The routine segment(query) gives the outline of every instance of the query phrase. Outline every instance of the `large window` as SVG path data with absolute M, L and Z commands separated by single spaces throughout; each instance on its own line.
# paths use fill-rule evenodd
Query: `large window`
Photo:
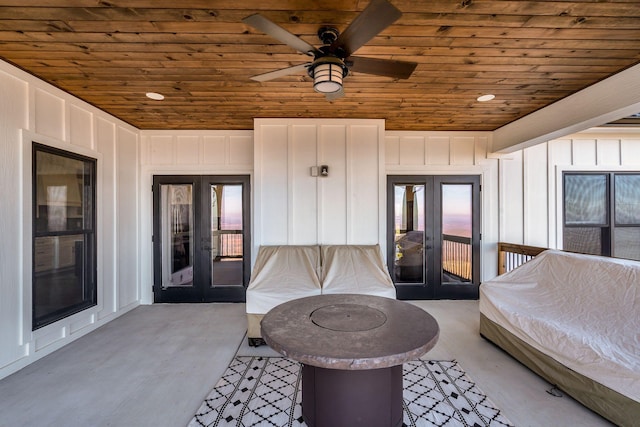
M 96 305 L 96 249 L 95 226 L 95 190 L 96 160 L 69 152 L 34 143 L 33 148 L 33 283 L 32 297 L 33 317 L 32 326 L 34 330 L 92 306 Z
M 563 174 L 564 194 L 564 219 L 563 246 L 565 250 L 576 252 L 640 260 L 640 173 L 584 172 L 567 172 Z

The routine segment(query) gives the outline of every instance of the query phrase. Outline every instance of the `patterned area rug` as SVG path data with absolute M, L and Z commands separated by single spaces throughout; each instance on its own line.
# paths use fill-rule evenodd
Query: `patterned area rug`
M 281 357 L 236 356 L 223 376 L 203 403 L 188 427 L 236 426 L 240 427 L 259 426 L 288 427 L 307 426 L 302 419 L 301 398 L 301 365 L 297 362 Z M 432 426 L 508 426 L 512 425 L 466 374 L 456 361 L 429 361 L 417 360 L 403 364 L 404 393 L 404 425 L 409 427 Z

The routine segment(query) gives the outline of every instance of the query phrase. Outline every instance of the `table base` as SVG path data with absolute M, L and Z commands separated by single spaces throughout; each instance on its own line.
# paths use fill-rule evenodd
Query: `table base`
M 363 370 L 343 370 L 322 368 L 307 365 L 303 365 L 302 374 L 302 411 L 303 419 L 309 427 L 352 427 L 356 426 L 377 427 L 402 427 L 403 413 L 402 365 L 379 369 Z

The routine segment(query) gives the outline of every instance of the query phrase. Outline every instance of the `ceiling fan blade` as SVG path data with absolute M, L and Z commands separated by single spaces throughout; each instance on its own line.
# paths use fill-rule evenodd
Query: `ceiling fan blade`
M 402 12 L 386 0 L 372 0 L 369 4 L 349 25 L 339 36 L 337 40 L 331 44 L 332 49 L 342 48 L 345 52 L 345 56 L 349 56 L 358 49 L 402 16 Z
M 358 57 L 352 56 L 345 60 L 351 71 L 377 75 L 403 79 L 409 78 L 417 66 L 417 63 L 394 60 L 390 60 L 364 57 Z
M 312 63 L 306 63 L 294 66 L 269 72 L 251 77 L 251 79 L 257 81 L 262 82 L 267 81 L 286 76 L 297 73 L 301 71 L 306 71 L 311 64 Z
M 281 27 L 261 15 L 256 13 L 247 17 L 242 20 L 245 23 L 267 34 L 276 39 L 305 54 L 312 56 L 321 52 L 313 46 Z
M 332 101 L 341 98 L 345 96 L 344 88 L 342 86 L 338 91 L 331 93 L 326 93 L 325 95 L 325 99 L 326 97 L 327 101 Z

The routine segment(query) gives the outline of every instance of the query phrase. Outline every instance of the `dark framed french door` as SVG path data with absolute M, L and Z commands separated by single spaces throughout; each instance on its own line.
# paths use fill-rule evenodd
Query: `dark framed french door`
M 396 287 L 398 299 L 477 299 L 479 294 L 480 256 L 480 176 L 388 176 L 387 183 L 387 235 L 388 249 L 387 258 L 389 271 Z
M 194 176 L 190 175 L 172 176 L 161 175 L 153 177 L 154 302 L 241 302 L 245 300 L 245 293 L 250 274 L 250 176 Z

